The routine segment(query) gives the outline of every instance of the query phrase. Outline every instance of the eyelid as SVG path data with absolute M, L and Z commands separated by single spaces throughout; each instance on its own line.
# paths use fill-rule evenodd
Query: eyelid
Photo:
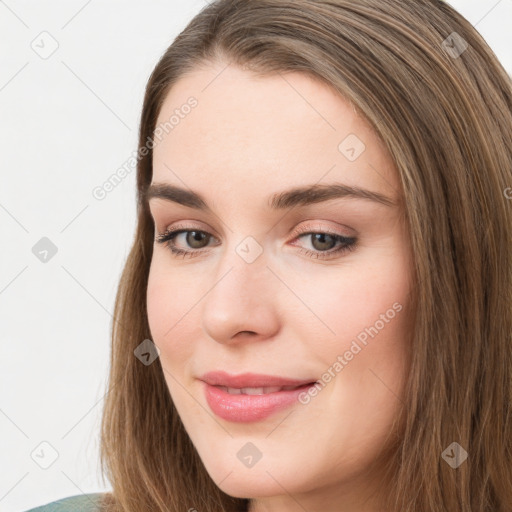
M 301 223 L 298 227 L 292 229 L 289 233 L 294 235 L 295 238 L 299 235 L 309 233 L 316 233 L 321 232 L 336 236 L 341 236 L 347 238 L 357 237 L 358 233 L 353 229 L 343 225 L 349 233 L 343 233 L 338 230 L 340 229 L 334 229 L 329 227 L 318 225 L 310 225 Z M 186 222 L 184 223 L 179 223 L 175 225 L 166 226 L 162 232 L 182 230 L 196 231 L 200 231 L 210 235 L 216 238 L 219 238 L 211 231 L 210 227 L 204 228 L 200 226 L 187 224 Z M 196 220 L 191 220 L 191 222 L 201 222 Z M 314 222 L 323 222 L 321 221 L 315 220 Z M 154 218 L 155 226 L 157 222 Z
M 179 230 L 196 231 L 201 231 L 216 237 L 212 231 L 216 231 L 209 228 L 211 227 L 203 227 L 196 225 L 187 224 L 187 221 L 183 221 L 176 224 L 161 223 L 164 227 L 161 232 L 175 231 Z M 189 222 L 197 222 L 201 224 L 201 222 L 193 219 Z M 155 221 L 155 228 L 157 225 L 158 221 Z
M 346 234 L 342 233 L 338 230 L 323 226 L 300 225 L 289 232 L 293 234 L 292 242 L 306 235 L 321 233 L 340 239 L 353 240 L 359 240 L 359 235 L 351 228 L 345 227 L 353 233 L 351 234 Z M 212 239 L 219 242 L 219 240 L 217 236 L 211 232 L 210 228 L 206 229 L 197 226 L 189 225 L 185 222 L 170 226 L 161 231 L 157 238 L 158 239 L 164 238 L 167 233 L 174 233 L 196 231 L 201 232 L 207 235 Z M 209 251 L 209 246 L 203 249 L 194 251 L 195 250 L 189 251 L 198 253 L 202 251 Z M 294 242 L 292 246 L 296 245 Z
M 339 236 L 347 238 L 354 238 L 358 236 L 354 229 L 350 228 L 347 226 L 342 226 L 349 232 L 345 233 L 340 232 L 340 228 L 332 228 L 324 226 L 316 225 L 310 226 L 312 225 L 301 225 L 293 230 L 296 236 L 303 234 L 315 233 L 320 232 L 329 234 L 335 236 Z M 317 220 L 313 222 L 318 222 Z
M 322 227 L 318 228 L 301 226 L 293 239 L 293 240 L 319 233 L 332 237 L 339 243 L 340 241 L 343 245 L 334 250 L 322 251 L 299 248 L 299 252 L 309 257 L 327 261 L 332 260 L 336 260 L 353 251 L 359 247 L 359 236 L 346 236 L 339 233 Z M 185 232 L 200 232 L 206 235 L 210 238 L 217 238 L 206 230 L 200 229 L 196 227 L 183 225 L 179 225 L 167 228 L 163 233 L 158 235 L 155 241 L 162 244 L 166 244 L 175 257 L 188 257 L 201 256 L 201 254 L 209 252 L 209 247 L 197 250 L 176 248 L 173 241 L 176 236 Z M 291 244 L 293 247 L 297 244 Z

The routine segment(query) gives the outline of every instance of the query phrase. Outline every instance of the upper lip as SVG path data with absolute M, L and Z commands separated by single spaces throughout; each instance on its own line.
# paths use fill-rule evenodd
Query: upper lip
M 222 371 L 211 371 L 201 376 L 199 379 L 213 386 L 219 385 L 233 388 L 260 387 L 283 386 L 299 386 L 316 382 L 314 378 L 306 379 L 295 379 L 278 376 L 250 373 L 245 373 L 236 375 L 232 375 Z

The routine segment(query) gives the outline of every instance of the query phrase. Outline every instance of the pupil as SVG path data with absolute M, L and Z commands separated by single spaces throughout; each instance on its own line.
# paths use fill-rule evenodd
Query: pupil
M 193 231 L 189 232 L 188 237 L 192 237 L 192 242 L 194 243 L 190 243 L 188 240 L 190 246 L 198 248 L 194 244 L 195 242 L 199 242 L 199 247 L 201 247 L 200 242 L 204 239 L 206 238 L 206 234 L 198 231 Z
M 321 233 L 319 233 L 314 235 L 313 244 L 315 246 L 317 241 L 321 242 L 320 243 L 320 247 L 315 247 L 319 250 L 325 249 L 329 249 L 331 247 L 326 247 L 325 237 L 327 237 L 331 238 L 332 243 L 333 239 L 332 235 Z M 326 244 L 329 245 L 329 243 Z

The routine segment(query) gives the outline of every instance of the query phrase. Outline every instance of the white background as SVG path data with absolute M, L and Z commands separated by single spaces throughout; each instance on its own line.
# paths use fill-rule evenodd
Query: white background
M 102 1 L 88 0 L 32 2 L 25 0 L 0 0 L 0 231 L 1 236 L 0 259 L 0 511 L 19 512 L 65 496 L 108 490 L 99 480 L 98 435 L 109 358 L 111 317 L 118 280 L 132 240 L 135 224 L 135 170 L 102 201 L 93 198 L 92 190 L 106 181 L 136 150 L 139 119 L 145 84 L 157 60 L 190 19 L 206 4 L 203 0 Z M 484 36 L 509 73 L 512 73 L 512 0 L 455 0 L 451 2 Z M 58 50 L 45 60 L 31 48 L 45 30 L 58 42 Z M 40 262 L 31 249 L 42 237 L 48 237 L 59 250 L 47 263 Z M 45 470 L 33 460 L 50 462 L 51 450 L 41 443 L 47 442 L 58 452 L 58 458 Z M 52 47 L 47 35 L 44 48 Z

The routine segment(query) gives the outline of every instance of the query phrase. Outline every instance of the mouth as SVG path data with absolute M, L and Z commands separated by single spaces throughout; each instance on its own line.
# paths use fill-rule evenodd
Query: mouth
M 299 405 L 301 395 L 308 392 L 318 381 L 297 385 L 250 387 L 237 388 L 219 385 L 213 385 L 203 382 L 203 392 L 210 410 L 218 417 L 230 422 L 245 423 L 262 421 L 284 409 Z
M 317 381 L 294 386 L 293 385 L 283 386 L 252 387 L 246 387 L 240 388 L 224 386 L 219 385 L 213 386 L 231 395 L 265 395 L 278 392 L 285 391 L 290 391 L 303 388 L 307 388 L 312 385 Z
M 251 373 L 245 373 L 233 375 L 223 371 L 211 371 L 198 378 L 212 386 L 220 386 L 232 389 L 256 389 L 277 388 L 281 389 L 288 388 L 294 388 L 317 381 L 313 378 L 300 379 L 283 377 L 276 375 L 270 375 Z

